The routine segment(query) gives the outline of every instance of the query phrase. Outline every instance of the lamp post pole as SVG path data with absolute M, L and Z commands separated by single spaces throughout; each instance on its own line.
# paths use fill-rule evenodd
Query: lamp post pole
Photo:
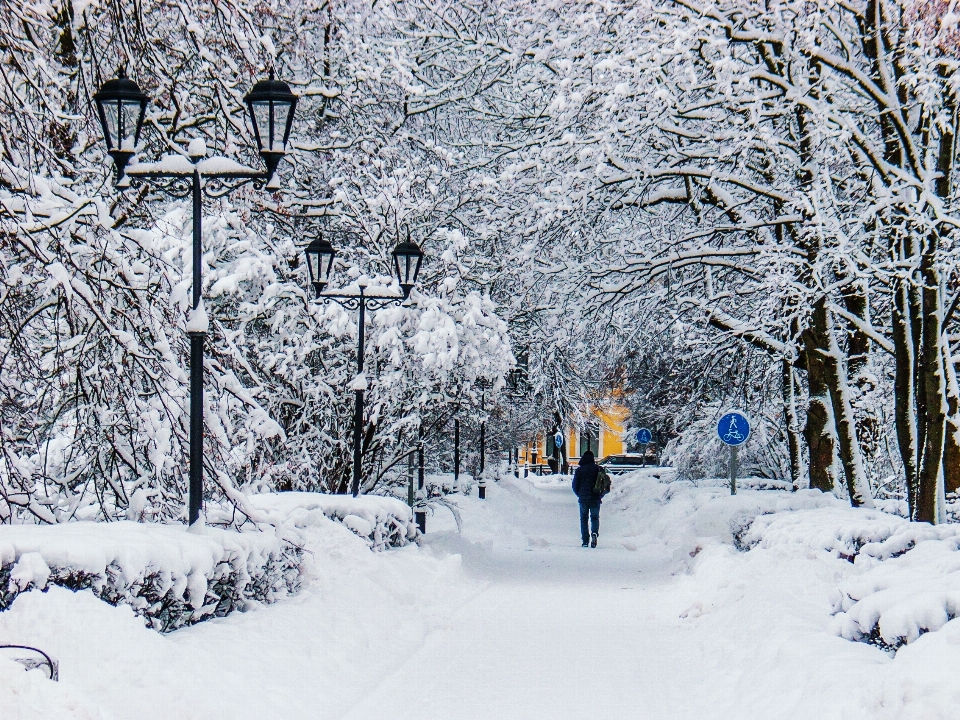
M 188 524 L 193 525 L 199 518 L 202 507 L 203 481 L 203 362 L 206 331 L 192 328 L 188 333 L 191 348 L 190 355 L 190 452 L 188 511 Z M 201 184 L 199 171 L 194 169 L 192 186 L 193 212 L 192 264 L 193 284 L 192 310 L 195 315 L 198 311 L 201 300 L 202 280 L 202 203 Z
M 424 456 L 424 448 L 421 427 L 421 435 L 419 439 L 417 451 L 418 459 L 418 496 L 423 500 L 425 481 Z M 416 523 L 421 534 L 426 534 L 426 512 L 422 505 L 415 513 L 415 517 Z
M 202 227 L 203 193 L 219 198 L 245 184 L 252 182 L 270 187 L 280 161 L 285 153 L 298 98 L 284 82 L 274 79 L 272 70 L 269 79 L 257 82 L 245 98 L 259 151 L 267 172 L 258 171 L 225 158 L 206 158 L 206 143 L 201 137 L 191 140 L 184 154 L 167 155 L 158 162 L 129 164 L 136 154 L 149 97 L 121 69 L 116 78 L 106 81 L 93 97 L 109 154 L 115 163 L 118 188 L 126 189 L 134 181 L 151 183 L 156 188 L 176 198 L 192 197 L 192 311 L 187 323 L 187 333 L 190 338 L 190 400 L 188 521 L 191 526 L 198 521 L 202 508 L 203 484 L 203 360 L 208 321 L 202 305 Z M 217 181 L 212 189 L 204 186 L 204 179 Z M 259 121 L 266 121 L 268 126 L 261 129 Z
M 485 466 L 485 417 L 482 417 L 480 428 L 479 469 L 479 474 L 478 493 L 479 499 L 485 499 L 486 493 Z M 481 396 L 481 413 L 485 413 L 485 389 L 483 388 Z
M 398 243 L 393 253 L 395 271 L 402 295 L 372 295 L 366 293 L 366 283 L 358 282 L 359 293 L 325 293 L 324 289 L 328 281 L 336 252 L 330 242 L 318 236 L 305 250 L 310 278 L 317 298 L 326 301 L 332 299 L 346 309 L 358 311 L 358 350 L 357 365 L 358 373 L 353 385 L 355 396 L 353 466 L 351 491 L 354 498 L 359 495 L 362 472 L 362 437 L 364 421 L 364 392 L 366 388 L 366 381 L 363 375 L 365 344 L 365 316 L 368 304 L 371 310 L 377 310 L 392 304 L 401 304 L 406 301 L 416 281 L 424 253 L 411 241 L 408 232 L 406 241 Z
M 454 424 L 454 478 L 456 487 L 459 489 L 460 457 L 460 426 L 459 419 L 456 417 Z
M 353 474 L 351 492 L 354 497 L 358 497 L 362 468 L 362 438 L 364 407 L 364 389 L 360 387 L 355 387 L 354 441 L 353 456 Z M 365 346 L 365 321 L 366 299 L 364 295 L 364 285 L 359 287 L 358 328 L 357 384 L 361 384 L 361 377 L 363 373 L 363 369 Z

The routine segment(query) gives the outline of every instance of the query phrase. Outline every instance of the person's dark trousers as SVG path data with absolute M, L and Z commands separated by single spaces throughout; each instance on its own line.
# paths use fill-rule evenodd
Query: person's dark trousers
M 580 523 L 582 542 L 586 545 L 590 540 L 590 535 L 588 531 L 588 514 L 593 534 L 599 534 L 599 515 L 600 509 L 599 505 L 592 507 L 580 503 Z

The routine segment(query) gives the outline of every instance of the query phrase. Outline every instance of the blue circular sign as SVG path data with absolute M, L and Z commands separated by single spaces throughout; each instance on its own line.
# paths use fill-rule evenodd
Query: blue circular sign
M 652 431 L 646 428 L 642 428 L 637 431 L 636 438 L 637 443 L 642 445 L 646 445 L 652 442 Z
M 724 415 L 719 421 L 717 425 L 717 433 L 721 441 L 730 446 L 738 446 L 746 442 L 750 434 L 751 430 L 749 422 L 746 416 L 735 410 Z
M 563 443 L 563 437 L 562 435 L 559 431 L 554 437 L 555 446 L 558 448 L 562 447 Z

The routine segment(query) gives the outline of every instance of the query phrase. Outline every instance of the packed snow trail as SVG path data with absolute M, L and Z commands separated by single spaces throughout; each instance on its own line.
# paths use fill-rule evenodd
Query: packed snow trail
M 662 586 L 669 578 L 662 553 L 636 554 L 617 542 L 623 523 L 615 512 L 601 513 L 601 540 L 597 549 L 581 548 L 576 501 L 565 479 L 560 486 L 541 489 L 530 498 L 508 482 L 491 490 L 487 506 L 472 509 L 468 522 L 486 524 L 492 531 L 486 541 L 474 544 L 448 533 L 428 535 L 428 546 L 461 553 L 466 572 L 488 585 L 427 638 L 423 646 L 344 717 L 353 720 L 379 715 L 404 717 L 404 709 L 415 709 L 418 718 L 633 718 L 638 707 L 671 709 L 663 690 L 664 672 L 679 678 L 692 670 L 682 647 L 671 647 L 672 635 L 661 628 L 673 626 L 679 612 Z
M 960 621 L 952 621 L 892 655 L 830 633 L 831 597 L 839 582 L 860 572 L 854 565 L 825 553 L 791 545 L 740 552 L 732 546 L 731 528 L 760 512 L 821 507 L 838 502 L 818 493 L 759 492 L 745 489 L 733 499 L 724 488 L 657 483 L 651 471 L 618 480 L 602 511 L 599 548 L 580 548 L 577 506 L 567 480 L 504 478 L 488 488 L 488 499 L 457 497 L 465 523 L 460 535 L 445 508 L 429 518 L 425 544 L 376 554 L 342 525 L 326 521 L 309 531 L 313 563 L 299 596 L 162 636 L 145 628 L 127 607 L 110 607 L 87 592 L 73 593 L 61 588 L 23 593 L 0 617 L 0 641 L 38 644 L 60 660 L 60 683 L 52 683 L 7 661 L 0 661 L 0 716 L 3 720 L 45 718 L 256 720 L 364 720 L 383 717 L 416 720 L 551 720 L 858 719 L 956 718 L 960 687 L 951 670 L 960 663 Z

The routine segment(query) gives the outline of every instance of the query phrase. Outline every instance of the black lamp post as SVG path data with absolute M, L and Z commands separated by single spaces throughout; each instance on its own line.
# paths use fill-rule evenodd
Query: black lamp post
M 191 525 L 198 520 L 202 506 L 203 482 L 203 366 L 204 344 L 208 326 L 206 315 L 201 307 L 202 231 L 202 192 L 212 197 L 220 197 L 249 182 L 271 186 L 279 162 L 285 153 L 297 100 L 287 84 L 273 79 L 258 82 L 246 99 L 258 148 L 267 170 L 262 172 L 223 158 L 207 158 L 204 141 L 192 141 L 185 155 L 166 156 L 158 162 L 129 164 L 136 152 L 149 98 L 121 69 L 118 77 L 107 81 L 93 97 L 109 153 L 116 166 L 118 187 L 128 187 L 132 180 L 153 182 L 156 187 L 174 197 L 183 198 L 193 196 L 193 237 L 192 260 L 193 282 L 192 311 L 186 327 L 191 340 L 190 369 L 190 450 L 189 521 Z
M 398 244 L 393 252 L 395 271 L 402 295 L 372 295 L 365 292 L 366 285 L 358 282 L 359 292 L 355 294 L 324 293 L 336 253 L 335 248 L 327 241 L 321 238 L 314 239 L 305 250 L 310 281 L 314 288 L 317 299 L 332 299 L 348 310 L 358 310 L 357 380 L 354 384 L 355 401 L 352 486 L 351 491 L 354 497 L 359 495 L 362 465 L 362 438 L 365 382 L 360 381 L 364 365 L 365 333 L 365 315 L 368 305 L 373 311 L 394 304 L 400 304 L 409 297 L 410 292 L 416 283 L 424 253 L 415 243 L 411 242 L 408 234 L 407 240 Z

